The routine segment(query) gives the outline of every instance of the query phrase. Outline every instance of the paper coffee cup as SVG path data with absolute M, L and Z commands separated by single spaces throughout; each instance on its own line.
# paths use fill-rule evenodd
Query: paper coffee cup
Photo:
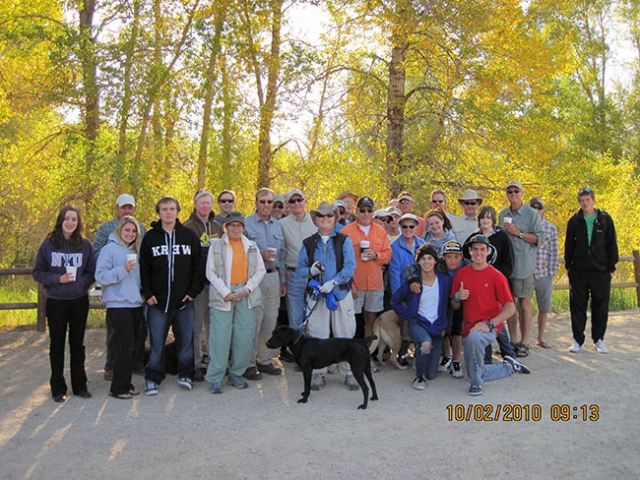
M 137 262 L 137 254 L 127 254 L 127 262 L 131 261 L 132 260 Z
M 504 220 L 504 224 L 508 224 L 512 223 L 512 217 L 505 217 Z
M 67 266 L 66 269 L 66 273 L 71 274 L 74 282 L 76 279 L 77 271 L 77 267 L 69 266 Z
M 267 248 L 267 251 L 274 255 L 278 254 L 277 253 L 277 249 L 272 247 L 268 247 L 270 248 Z

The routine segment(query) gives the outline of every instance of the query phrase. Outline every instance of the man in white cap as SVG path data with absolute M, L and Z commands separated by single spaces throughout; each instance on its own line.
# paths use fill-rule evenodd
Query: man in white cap
M 478 230 L 477 215 L 477 208 L 482 204 L 483 199 L 478 196 L 475 190 L 466 190 L 458 201 L 463 209 L 463 214 L 451 217 L 452 224 L 457 241 L 462 245 L 464 245 L 464 243 L 470 235 Z
M 135 212 L 135 200 L 133 196 L 129 194 L 120 194 L 116 200 L 116 217 L 113 219 L 100 225 L 94 238 L 93 247 L 97 258 L 102 248 L 107 244 L 110 234 L 114 232 L 121 218 L 125 216 L 134 216 Z M 114 330 L 110 323 L 106 322 L 107 346 L 107 353 L 105 367 L 103 376 L 106 381 L 112 381 L 113 375 L 114 339 Z M 145 322 L 142 322 L 139 334 L 139 344 L 135 346 L 134 361 L 134 372 L 144 375 L 144 345 L 147 335 L 147 327 Z M 146 229 L 143 224 L 139 221 L 141 239 L 145 235 Z

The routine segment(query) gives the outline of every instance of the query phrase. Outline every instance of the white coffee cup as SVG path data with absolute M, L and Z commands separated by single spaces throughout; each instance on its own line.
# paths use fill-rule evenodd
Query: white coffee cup
M 77 267 L 73 266 L 67 266 L 66 268 L 66 272 L 67 274 L 71 274 L 73 278 L 72 277 L 72 281 L 76 281 L 77 269 Z
M 267 251 L 271 253 L 274 257 L 277 253 L 277 249 L 272 247 L 268 247 L 270 248 L 267 248 Z
M 127 254 L 127 262 L 131 261 L 132 260 L 137 262 L 137 254 Z
M 512 223 L 512 217 L 505 217 L 504 220 L 504 224 L 508 224 Z
M 360 242 L 361 254 L 361 258 L 363 261 L 367 261 L 369 260 L 368 256 L 364 254 L 365 250 L 369 249 L 370 247 L 370 242 L 365 240 L 364 240 Z

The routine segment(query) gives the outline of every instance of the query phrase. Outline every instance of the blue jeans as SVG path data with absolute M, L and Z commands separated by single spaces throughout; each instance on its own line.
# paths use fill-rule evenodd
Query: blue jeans
M 471 385 L 483 385 L 485 381 L 491 381 L 507 377 L 513 374 L 513 369 L 509 363 L 505 363 L 485 365 L 484 360 L 485 347 L 497 338 L 495 333 L 471 331 L 468 336 L 463 338 L 463 343 L 464 355 L 468 379 Z
M 504 358 L 506 356 L 511 356 L 512 358 L 516 358 L 516 355 L 511 346 L 510 339 L 505 325 L 501 330 L 496 340 L 499 346 L 500 351 L 500 355 Z M 485 364 L 492 364 L 492 348 L 490 343 L 485 349 L 485 355 L 484 360 Z
M 178 310 L 169 310 L 166 314 L 156 305 L 149 306 L 147 315 L 150 339 L 150 351 L 149 362 L 146 368 L 145 379 L 159 385 L 165 377 L 164 348 L 170 325 L 175 338 L 178 361 L 178 377 L 193 378 L 194 370 L 193 332 L 194 320 L 194 305 L 191 300 L 182 308 Z
M 301 276 L 295 271 L 287 269 L 287 271 L 290 275 L 286 280 L 287 291 L 286 300 L 287 311 L 289 319 L 289 326 L 296 329 L 301 326 L 305 318 L 306 308 L 304 294 L 307 284 L 307 279 Z
M 434 336 L 430 335 L 426 329 L 426 327 L 419 322 L 412 320 L 408 320 L 408 332 L 414 343 L 416 348 L 416 378 L 423 376 L 430 380 L 434 379 L 437 375 L 438 371 L 439 358 L 442 347 L 443 339 L 442 335 Z M 422 344 L 426 341 L 431 342 L 431 349 L 425 353 L 422 349 Z

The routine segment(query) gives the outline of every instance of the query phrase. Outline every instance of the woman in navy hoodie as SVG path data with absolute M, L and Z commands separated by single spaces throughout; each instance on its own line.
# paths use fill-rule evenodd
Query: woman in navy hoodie
M 435 270 L 438 254 L 435 247 L 427 242 L 418 248 L 414 259 L 419 268 L 418 273 L 420 293 L 413 293 L 409 282 L 405 280 L 393 296 L 391 302 L 392 308 L 401 319 L 408 322 L 408 332 L 416 346 L 416 376 L 412 384 L 413 388 L 417 390 L 424 390 L 426 386 L 426 379 L 433 380 L 437 374 L 440 354 L 444 337 L 451 327 L 451 310 L 449 300 L 451 285 L 450 277 Z
M 140 273 L 137 258 L 140 248 L 140 229 L 135 217 L 124 216 L 119 222 L 115 230 L 109 237 L 108 244 L 100 250 L 96 270 L 96 279 L 102 286 L 102 298 L 107 307 L 106 321 L 113 328 L 115 354 L 113 364 L 113 376 L 110 389 L 110 395 L 119 399 L 129 399 L 140 393 L 131 382 L 135 347 L 143 331 L 144 317 L 142 306 L 144 302 L 141 293 Z
M 88 289 L 93 284 L 96 261 L 91 243 L 84 238 L 80 213 L 75 206 L 64 206 L 58 214 L 54 228 L 41 245 L 37 254 L 33 278 L 44 286 L 47 295 L 46 306 L 46 313 L 50 336 L 50 358 L 51 370 L 50 385 L 54 401 L 60 403 L 66 400 L 67 387 L 64 376 L 64 366 L 65 344 L 67 328 L 69 332 L 71 383 L 73 394 L 85 398 L 92 398 L 87 389 L 87 378 L 85 370 L 85 354 L 84 339 L 89 307 Z

